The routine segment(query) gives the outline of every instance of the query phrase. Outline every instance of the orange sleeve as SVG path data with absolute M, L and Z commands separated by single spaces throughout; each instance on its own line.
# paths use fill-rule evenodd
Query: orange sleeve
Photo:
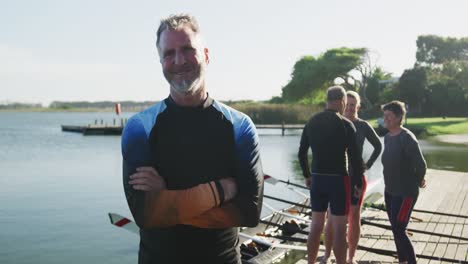
M 191 188 L 183 190 L 164 190 L 157 192 L 147 192 L 145 195 L 144 222 L 145 228 L 158 227 L 165 227 L 175 225 L 196 217 L 213 208 L 220 205 L 219 194 L 214 182 L 208 182 L 210 183 L 200 184 Z
M 241 213 L 235 204 L 231 202 L 229 202 L 220 207 L 217 207 L 209 210 L 199 216 L 197 216 L 187 221 L 184 221 L 183 224 L 190 225 L 202 228 L 224 228 L 240 226 L 242 225 Z

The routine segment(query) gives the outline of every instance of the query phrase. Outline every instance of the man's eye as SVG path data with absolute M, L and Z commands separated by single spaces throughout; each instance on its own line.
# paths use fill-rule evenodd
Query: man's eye
M 167 58 L 173 56 L 174 52 L 172 51 L 167 51 L 169 52 L 165 52 L 163 56 L 163 58 Z

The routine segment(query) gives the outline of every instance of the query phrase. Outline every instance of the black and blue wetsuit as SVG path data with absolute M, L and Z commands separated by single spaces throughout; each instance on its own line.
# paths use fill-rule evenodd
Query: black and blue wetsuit
M 208 97 L 202 106 L 196 107 L 179 107 L 170 97 L 129 119 L 122 136 L 123 174 L 124 189 L 130 209 L 136 222 L 140 227 L 140 237 L 139 263 L 241 263 L 238 245 L 238 228 L 232 226 L 257 226 L 262 205 L 263 189 L 263 173 L 259 155 L 258 136 L 254 125 L 247 116 Z M 133 190 L 128 184 L 129 177 L 139 166 L 153 166 L 164 179 L 169 190 L 184 190 L 215 181 L 225 177 L 234 177 L 238 187 L 238 195 L 227 204 L 216 203 L 218 214 L 213 218 L 224 223 L 218 223 L 221 227 L 227 221 L 232 221 L 232 225 L 221 228 L 204 228 L 191 225 L 189 221 L 178 223 L 168 227 L 145 228 L 145 193 Z M 193 204 L 197 204 L 197 197 L 193 197 Z M 176 214 L 180 208 L 174 208 L 174 214 Z
M 328 109 L 312 116 L 304 128 L 301 139 L 298 156 L 304 177 L 311 177 L 311 205 L 313 211 L 321 212 L 325 212 L 330 204 L 331 213 L 335 215 L 344 215 L 348 213 L 351 195 L 351 191 L 355 186 L 362 187 L 362 177 L 364 169 L 361 153 L 356 140 L 356 132 L 352 122 L 341 116 L 338 112 Z M 311 169 L 309 166 L 307 154 L 310 146 L 312 153 Z M 347 157 L 352 165 L 353 173 L 348 174 L 347 163 Z

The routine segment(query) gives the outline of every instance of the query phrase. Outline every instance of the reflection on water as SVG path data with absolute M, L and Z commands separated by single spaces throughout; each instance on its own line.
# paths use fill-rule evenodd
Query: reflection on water
M 462 145 L 448 144 L 431 139 L 427 140 L 421 140 L 420 143 L 424 156 L 426 159 L 429 168 L 435 169 L 468 172 L 468 148 L 466 145 Z

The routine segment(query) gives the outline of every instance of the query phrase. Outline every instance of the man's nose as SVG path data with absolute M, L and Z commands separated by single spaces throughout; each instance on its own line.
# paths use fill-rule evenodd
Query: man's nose
M 180 52 L 176 52 L 175 57 L 175 61 L 173 62 L 177 65 L 181 65 L 185 64 L 185 58 L 184 54 Z

